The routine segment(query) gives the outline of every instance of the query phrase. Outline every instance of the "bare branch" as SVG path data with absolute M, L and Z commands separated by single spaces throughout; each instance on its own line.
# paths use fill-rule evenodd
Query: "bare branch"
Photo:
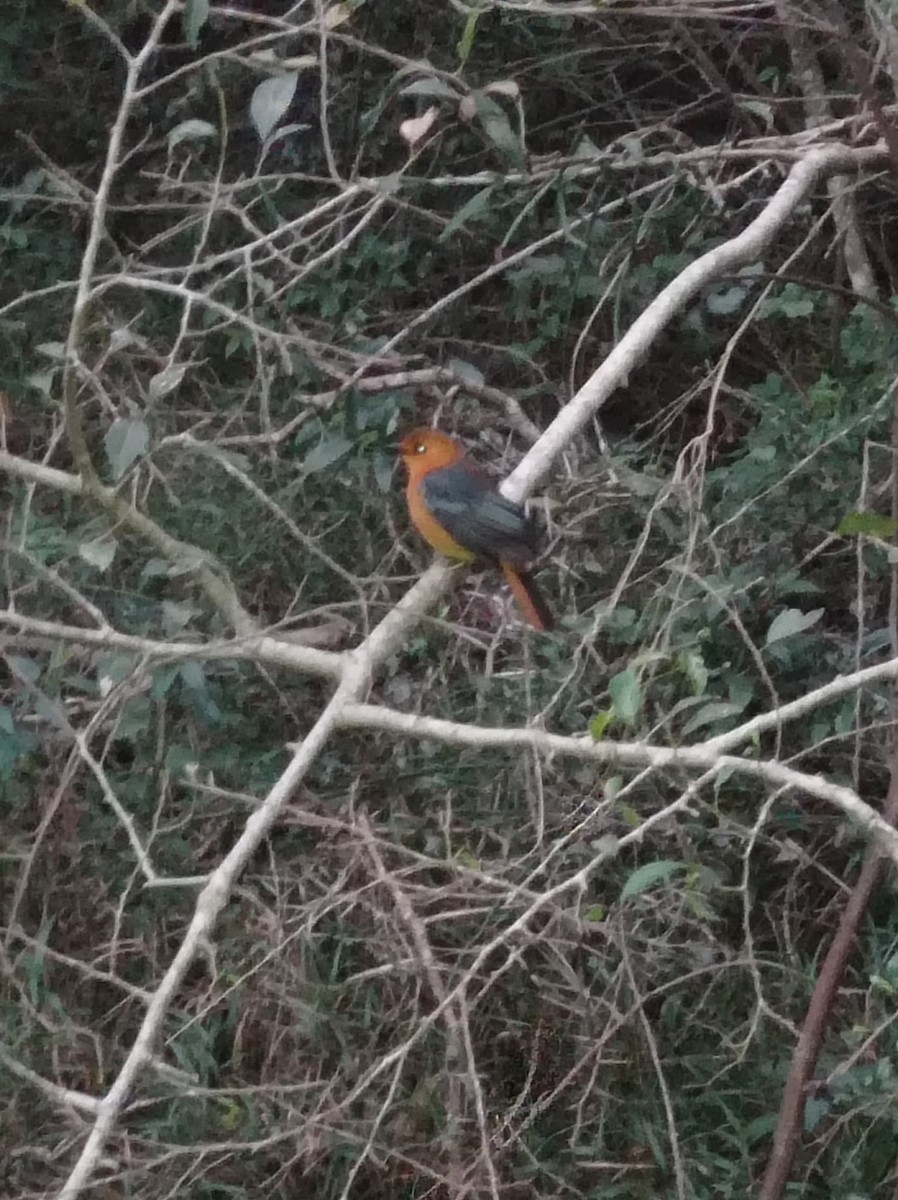
M 62 1087 L 41 1076 L 16 1059 L 0 1045 L 0 1063 L 8 1070 L 33 1086 L 55 1105 L 65 1108 L 69 1108 L 85 1114 L 94 1115 L 98 1112 L 101 1103 L 93 1098 L 75 1090 Z
M 543 434 L 540 440 L 507 479 L 503 489 L 510 498 L 521 499 L 530 494 L 563 450 L 618 387 L 625 386 L 631 372 L 645 359 L 658 335 L 703 289 L 739 267 L 757 260 L 820 179 L 836 172 L 856 171 L 880 165 L 888 156 L 888 148 L 882 142 L 874 147 L 856 150 L 841 145 L 812 150 L 792 168 L 782 185 L 757 217 L 740 234 L 700 256 L 667 285 L 646 308 L 600 366 Z
M 465 725 L 439 719 L 399 713 L 373 705 L 359 705 L 347 703 L 338 719 L 338 724 L 361 728 L 377 728 L 409 736 L 434 738 L 447 743 L 472 747 L 531 748 L 549 756 L 570 757 L 620 766 L 663 768 L 677 767 L 714 773 L 724 769 L 754 776 L 776 787 L 786 786 L 832 804 L 867 830 L 878 835 L 898 864 L 898 833 L 851 789 L 799 771 L 779 763 L 744 758 L 720 752 L 720 738 L 692 747 L 655 747 L 642 742 L 625 743 L 598 741 L 587 735 L 568 737 L 546 733 L 537 729 L 502 729 Z M 898 674 L 898 661 L 890 665 Z
M 353 697 L 363 690 L 368 676 L 363 670 L 356 668 L 348 672 L 342 684 L 294 754 L 290 763 L 261 805 L 249 818 L 240 837 L 213 873 L 198 897 L 194 914 L 178 951 L 153 995 L 136 1038 L 112 1086 L 99 1103 L 98 1114 L 80 1155 L 58 1195 L 58 1200 L 75 1200 L 87 1185 L 97 1165 L 105 1144 L 139 1074 L 149 1057 L 171 1003 L 202 942 L 209 936 L 238 876 L 249 858 L 271 827 L 336 727 L 339 713 L 349 697 Z

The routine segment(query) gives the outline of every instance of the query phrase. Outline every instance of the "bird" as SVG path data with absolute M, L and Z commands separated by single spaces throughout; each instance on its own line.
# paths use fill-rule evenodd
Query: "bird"
M 500 567 L 527 622 L 536 629 L 547 633 L 555 622 L 529 571 L 538 551 L 538 529 L 536 519 L 521 505 L 505 497 L 477 465 L 470 460 L 459 440 L 432 428 L 416 428 L 403 438 L 398 449 L 408 471 L 406 496 L 410 518 L 422 537 L 439 553 L 463 563 L 483 559 Z

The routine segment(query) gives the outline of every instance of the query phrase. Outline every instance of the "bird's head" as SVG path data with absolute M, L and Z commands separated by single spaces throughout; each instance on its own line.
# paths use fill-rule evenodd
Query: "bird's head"
M 464 456 L 464 451 L 460 443 L 450 436 L 440 431 L 422 427 L 412 431 L 403 438 L 400 444 L 400 456 L 411 470 L 430 470 L 451 464 Z

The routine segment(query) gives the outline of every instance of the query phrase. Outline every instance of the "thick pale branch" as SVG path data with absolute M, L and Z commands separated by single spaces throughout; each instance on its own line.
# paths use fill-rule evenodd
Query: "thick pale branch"
M 99 1103 L 99 1110 L 89 1136 L 76 1163 L 58 1196 L 58 1200 L 75 1200 L 89 1181 L 105 1144 L 142 1068 L 150 1056 L 152 1048 L 179 987 L 202 942 L 209 936 L 239 874 L 324 746 L 336 726 L 339 714 L 348 698 L 363 690 L 366 680 L 357 669 L 350 672 L 295 753 L 289 765 L 258 809 L 249 817 L 240 836 L 200 893 L 192 919 L 177 953 L 152 997 L 136 1038 L 112 1086 Z
M 80 478 L 76 475 L 72 474 L 18 457 L 0 449 L 0 469 L 10 475 L 38 484 L 71 494 L 80 494 L 83 490 Z
M 127 73 L 117 114 L 109 134 L 106 156 L 99 184 L 95 192 L 90 227 L 82 259 L 66 345 L 63 385 L 63 399 L 67 435 L 78 472 L 88 488 L 99 482 L 85 436 L 81 412 L 76 400 L 79 347 L 86 322 L 92 297 L 92 285 L 99 249 L 106 232 L 107 205 L 122 155 L 126 128 L 135 102 L 139 77 L 145 65 L 154 52 L 168 22 L 180 7 L 179 0 L 169 0 L 155 19 L 140 51 L 135 56 L 127 55 Z
M 120 524 L 142 537 L 173 563 L 191 572 L 221 615 L 240 634 L 255 633 L 255 624 L 240 602 L 222 567 L 218 567 L 198 547 L 175 538 L 149 517 L 128 503 L 112 489 L 104 486 L 96 478 L 86 483 L 83 478 L 16 457 L 0 450 L 0 468 L 11 475 L 73 494 L 88 495 L 111 519 L 114 524 Z
M 786 40 L 789 45 L 794 68 L 792 74 L 803 94 L 808 127 L 812 129 L 831 123 L 832 117 L 822 69 L 807 29 L 801 27 L 801 7 L 792 0 L 776 0 L 775 7 Z M 846 268 L 855 293 L 875 302 L 878 295 L 874 272 L 863 237 L 854 196 L 848 179 L 834 174 L 827 179 L 827 189 L 832 201 L 833 221 L 842 239 L 842 250 Z M 847 27 L 843 32 L 850 39 Z
M 101 1104 L 95 1099 L 80 1092 L 60 1086 L 34 1072 L 0 1046 L 0 1065 L 4 1066 L 8 1071 L 24 1080 L 33 1086 L 54 1104 L 88 1114 L 96 1114 Z
M 624 743 L 597 741 L 589 736 L 563 736 L 525 728 L 489 728 L 400 713 L 373 705 L 348 704 L 337 719 L 341 726 L 376 729 L 473 748 L 530 748 L 548 756 L 569 757 L 609 765 L 620 766 L 686 769 L 692 771 L 717 771 L 725 769 L 753 776 L 776 787 L 788 787 L 825 801 L 883 840 L 884 848 L 898 865 L 898 833 L 851 789 L 774 762 L 742 758 L 710 749 L 708 743 L 693 747 L 666 748 L 640 742 Z
M 273 636 L 259 635 L 239 640 L 206 643 L 185 641 L 161 642 L 121 633 L 109 628 L 94 629 L 63 625 L 25 616 L 17 612 L 0 610 L 0 626 L 35 639 L 49 639 L 98 648 L 113 648 L 131 652 L 143 659 L 157 662 L 187 660 L 206 661 L 242 661 L 259 662 L 290 668 L 307 674 L 336 679 L 341 675 L 345 659 L 342 654 L 294 643 L 291 639 L 305 632 L 292 633 L 283 640 Z
M 28 636 L 91 646 L 124 649 L 156 661 L 184 659 L 258 661 L 324 677 L 339 678 L 347 656 L 304 646 L 272 635 L 209 643 L 155 641 L 106 629 L 88 629 L 31 618 L 17 612 L 0 610 L 0 625 Z M 873 685 L 898 678 L 898 660 L 894 658 L 836 678 L 782 706 L 765 711 L 729 731 L 700 743 L 703 750 L 716 754 L 727 752 L 763 733 L 775 730 L 843 697 Z M 436 600 L 453 573 L 451 567 L 436 562 L 425 574 L 374 632 L 386 655 L 399 649 L 408 626 L 393 613 L 409 613 L 419 616 Z M 346 724 L 378 726 L 381 714 L 393 711 L 376 705 L 353 708 Z M 415 730 L 405 727 L 399 732 L 419 732 L 431 718 L 399 713 L 395 714 L 404 722 L 416 722 Z M 356 653 L 376 664 L 369 641 Z M 449 728 L 478 728 L 444 722 Z
M 757 776 L 775 786 L 788 786 L 827 802 L 898 847 L 898 837 L 853 790 L 774 762 L 741 758 L 724 753 L 764 730 L 780 726 L 873 682 L 898 677 L 898 660 L 894 659 L 837 679 L 781 708 L 764 713 L 728 733 L 694 746 L 666 747 L 640 742 L 597 741 L 586 735 L 565 736 L 527 728 L 489 728 L 401 712 L 378 705 L 356 703 L 349 698 L 336 719 L 340 727 L 377 730 L 475 748 L 531 748 L 548 755 L 634 767 L 676 767 L 690 770 L 727 769 Z M 405 621 L 385 619 L 361 653 L 342 655 L 284 643 L 273 637 L 207 644 L 157 642 L 112 631 L 66 627 L 0 610 L 0 625 L 33 636 L 132 651 L 145 659 L 159 661 L 185 659 L 261 661 L 335 679 L 353 660 L 364 673 L 367 664 L 373 668 L 400 645 L 406 631 Z M 432 591 L 442 589 L 444 567 L 434 567 L 408 594 L 393 613 L 429 604 Z
M 666 286 L 633 323 L 618 344 L 557 417 L 503 485 L 506 495 L 519 500 L 530 494 L 571 440 L 586 427 L 593 415 L 618 387 L 626 386 L 630 373 L 643 361 L 661 332 L 702 290 L 738 268 L 756 261 L 822 176 L 874 167 L 889 158 L 885 143 L 858 151 L 839 145 L 811 151 L 789 171 L 789 175 L 759 215 L 740 234 L 699 257 Z

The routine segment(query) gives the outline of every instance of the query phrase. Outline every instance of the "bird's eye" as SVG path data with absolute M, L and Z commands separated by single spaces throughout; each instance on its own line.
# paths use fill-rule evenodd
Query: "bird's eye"
M 426 453 L 427 447 L 424 443 L 420 443 L 415 446 L 415 453 L 420 455 Z

